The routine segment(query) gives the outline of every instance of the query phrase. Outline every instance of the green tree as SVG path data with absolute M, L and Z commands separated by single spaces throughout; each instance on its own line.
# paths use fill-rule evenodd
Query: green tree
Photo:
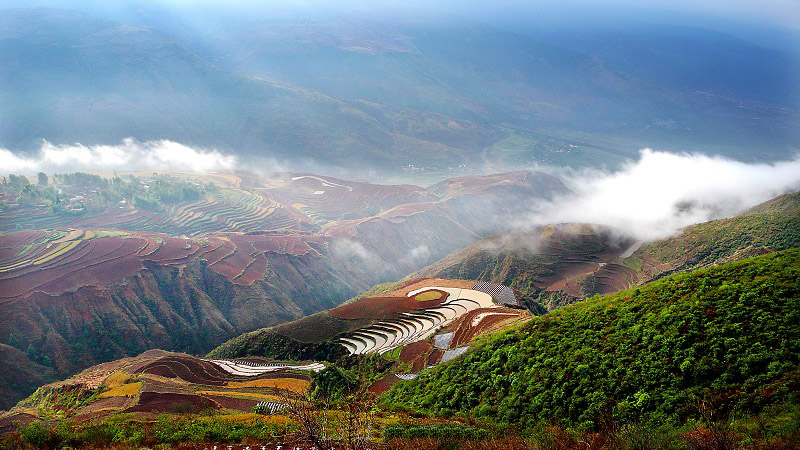
M 44 172 L 40 172 L 37 174 L 38 184 L 39 185 L 47 185 L 48 183 L 48 177 Z
M 37 353 L 35 347 L 31 344 L 29 344 L 25 351 L 28 356 L 31 360 L 36 361 L 37 359 Z
M 9 336 L 8 341 L 9 345 L 16 348 L 19 348 L 19 342 L 17 338 L 12 331 Z
M 356 376 L 349 371 L 334 365 L 332 365 L 312 375 L 314 385 L 313 390 L 313 397 L 316 399 L 323 399 L 332 401 L 336 401 L 355 390 L 358 386 L 358 380 Z

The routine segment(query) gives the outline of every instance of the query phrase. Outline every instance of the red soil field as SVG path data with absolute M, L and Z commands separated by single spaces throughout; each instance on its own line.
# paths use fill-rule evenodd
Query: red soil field
M 214 264 L 209 266 L 210 269 L 227 277 L 232 280 L 239 276 L 248 265 L 253 262 L 255 258 L 245 253 L 238 248 L 231 254 Z
M 243 271 L 240 275 L 233 279 L 232 281 L 237 284 L 248 286 L 252 285 L 255 281 L 264 279 L 268 266 L 268 262 L 266 258 L 263 254 L 259 254 L 255 258 Z
M 508 308 L 481 308 L 469 312 L 460 318 L 452 340 L 450 344 L 451 348 L 459 347 L 467 344 L 475 337 L 481 334 L 491 331 L 493 326 L 509 319 L 519 317 L 524 314 L 520 311 Z M 485 316 L 476 326 L 472 326 L 472 320 L 479 315 L 485 313 L 494 313 L 491 315 Z
M 285 235 L 281 236 L 259 235 L 246 235 L 249 241 L 254 248 L 262 252 L 270 252 L 300 256 L 307 254 L 312 249 L 305 239 L 309 239 L 313 242 L 321 242 L 320 237 L 312 237 Z
M 169 378 L 178 378 L 193 383 L 216 386 L 224 386 L 226 382 L 248 380 L 253 378 L 235 376 L 224 371 L 212 363 L 195 358 L 178 356 L 166 356 L 137 369 L 134 373 L 144 373 L 157 375 Z
M 446 292 L 438 291 L 444 295 L 439 299 L 428 301 L 418 301 L 413 298 L 409 298 L 404 296 L 398 297 L 371 297 L 363 298 L 330 310 L 329 313 L 335 317 L 343 319 L 381 319 L 396 318 L 400 317 L 401 313 L 421 309 L 436 307 L 445 301 L 448 295 Z
M 155 239 L 156 238 L 146 237 L 147 243 L 142 249 L 140 249 L 137 253 L 139 256 L 144 257 L 151 255 L 154 252 L 162 245 L 162 241 Z
M 367 389 L 368 392 L 373 393 L 379 395 L 387 391 L 395 384 L 402 381 L 393 374 L 389 374 L 384 377 L 371 384 Z
M 252 243 L 252 239 L 248 239 L 252 236 L 250 236 L 234 233 L 230 233 L 232 234 L 227 234 L 228 239 L 236 245 L 237 251 L 241 252 L 245 254 L 250 255 L 257 253 L 257 250 Z
M 165 265 L 182 265 L 205 257 L 212 270 L 225 276 L 236 284 L 249 285 L 264 278 L 269 266 L 268 253 L 301 256 L 314 251 L 309 242 L 323 242 L 320 235 L 297 235 L 225 233 L 221 236 L 212 236 L 205 241 L 171 237 L 157 233 L 143 232 L 124 237 L 98 237 L 80 241 L 76 246 L 52 259 L 37 265 L 26 264 L 0 274 L 0 300 L 20 298 L 38 290 L 47 293 L 55 294 L 89 285 L 104 286 L 124 279 L 143 269 L 143 260 Z M 54 243 L 33 246 L 24 255 L 18 255 L 27 243 L 42 237 L 47 233 L 26 231 L 0 235 L 0 261 L 7 265 L 33 260 L 54 250 L 59 245 Z
M 389 210 L 382 214 L 380 216 L 386 219 L 405 217 L 418 213 L 434 210 L 438 207 L 432 203 L 412 203 L 398 206 Z
M 424 369 L 430 353 L 434 348 L 429 340 L 425 340 L 421 341 L 418 341 L 403 347 L 398 358 L 403 362 L 412 364 L 412 372 L 416 373 Z
M 220 249 L 224 246 L 224 241 L 220 239 L 215 237 L 211 237 L 204 243 L 202 243 L 200 251 L 196 254 L 196 258 L 203 258 L 207 260 L 206 255 Z
M 198 250 L 197 244 L 192 244 L 193 241 L 186 239 L 178 238 L 164 237 L 162 245 L 152 253 L 146 256 L 145 259 L 153 261 L 153 262 L 162 263 L 183 258 Z
M 100 214 L 84 218 L 80 218 L 70 222 L 69 226 L 73 228 L 101 228 L 107 226 L 112 226 L 136 220 L 144 220 L 153 219 L 154 213 L 142 210 L 133 210 L 126 209 L 122 210 L 104 212 Z
M 141 270 L 141 263 L 133 254 L 141 247 L 142 239 L 103 238 L 90 241 L 86 246 L 92 248 L 87 252 L 79 252 L 73 255 L 69 252 L 53 260 L 39 266 L 30 266 L 22 270 L 10 272 L 15 277 L 0 282 L 0 297 L 9 298 L 22 296 L 41 289 L 45 292 L 56 293 L 86 285 L 104 285 L 121 280 Z
M 19 267 L 10 271 L 0 273 L 0 280 L 13 278 L 22 276 L 28 273 L 44 270 L 55 265 L 62 264 L 66 264 L 78 258 L 91 251 L 92 248 L 91 241 L 82 241 L 74 248 L 68 252 L 43 264 L 36 265 L 28 264 Z M 47 252 L 46 246 L 42 245 L 34 252 L 23 255 L 20 259 L 30 261 L 35 259 Z
M 209 399 L 198 395 L 186 394 L 144 392 L 143 392 L 140 395 L 138 404 L 125 410 L 125 412 L 153 412 L 176 413 L 199 413 L 211 409 L 219 409 L 220 405 Z
M 82 415 L 97 412 L 105 408 L 127 408 L 134 402 L 134 398 L 125 397 L 119 396 L 121 397 L 112 397 L 102 398 L 96 401 L 90 403 L 84 407 L 76 411 L 76 415 Z
M 598 270 L 595 274 L 597 282 L 596 292 L 600 294 L 605 294 L 615 292 L 629 288 L 638 281 L 638 276 L 633 270 L 620 264 L 609 263 Z
M 250 412 L 255 405 L 260 402 L 256 400 L 217 395 L 213 395 L 203 394 L 204 397 L 209 399 L 223 408 L 237 410 L 246 412 Z
M 212 239 L 220 241 L 221 245 L 210 251 L 200 256 L 205 259 L 210 266 L 211 265 L 215 264 L 224 258 L 228 256 L 233 253 L 235 249 L 235 245 L 227 239 L 217 238 L 210 238 Z
M 26 245 L 39 238 L 45 236 L 45 231 L 20 231 L 11 233 L 0 235 L 0 247 L 17 247 Z
M 429 365 L 435 365 L 439 363 L 445 351 L 437 348 L 433 348 L 431 352 L 428 356 L 426 364 Z

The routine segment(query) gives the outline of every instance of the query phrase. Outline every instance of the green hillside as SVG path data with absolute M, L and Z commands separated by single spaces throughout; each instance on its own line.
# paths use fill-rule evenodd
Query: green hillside
M 711 221 L 687 227 L 678 236 L 646 244 L 625 261 L 626 265 L 639 271 L 642 278 L 646 279 L 657 276 L 664 270 L 674 270 L 685 271 L 721 263 L 733 261 L 773 251 L 786 249 L 800 246 L 800 191 L 782 195 L 752 208 L 734 217 Z
M 530 426 L 546 420 L 563 426 L 596 429 L 609 412 L 615 420 L 624 422 L 679 423 L 698 414 L 698 404 L 712 405 L 718 413 L 751 414 L 773 404 L 788 402 L 796 404 L 800 375 L 800 250 L 794 249 L 684 274 L 677 274 L 642 287 L 581 302 L 537 318 L 519 328 L 495 335 L 461 359 L 431 371 L 414 381 L 397 385 L 386 395 L 386 403 L 441 415 L 464 414 Z

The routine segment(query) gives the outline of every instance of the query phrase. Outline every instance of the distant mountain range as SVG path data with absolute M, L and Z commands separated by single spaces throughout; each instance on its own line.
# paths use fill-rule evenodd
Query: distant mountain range
M 40 8 L 0 10 L 0 145 L 16 151 L 35 149 L 42 138 L 55 143 L 113 144 L 130 135 L 138 140 L 167 139 L 249 155 L 265 155 L 290 159 L 305 158 L 342 167 L 354 163 L 375 167 L 396 167 L 409 164 L 438 167 L 488 162 L 516 165 L 531 163 L 571 164 L 584 162 L 613 164 L 632 156 L 643 146 L 722 153 L 743 159 L 758 160 L 782 158 L 795 149 L 798 138 L 797 58 L 704 30 L 641 30 L 591 37 L 550 37 L 547 42 L 482 26 L 332 22 L 296 23 L 256 23 L 222 29 L 212 37 L 193 36 L 191 45 L 158 29 L 112 22 L 73 11 Z

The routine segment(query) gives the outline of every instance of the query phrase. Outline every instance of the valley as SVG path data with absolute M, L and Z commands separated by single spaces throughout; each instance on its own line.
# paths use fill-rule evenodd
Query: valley
M 0 236 L 4 264 L 0 271 L 0 331 L 4 353 L 15 355 L 7 360 L 36 374 L 16 380 L 14 371 L 7 372 L 1 399 L 9 407 L 25 393 L 56 376 L 66 376 L 99 362 L 137 354 L 152 348 L 203 354 L 228 339 L 248 331 L 285 322 L 332 307 L 379 282 L 396 279 L 453 250 L 472 242 L 497 225 L 486 221 L 487 213 L 499 218 L 513 210 L 513 203 L 523 198 L 548 198 L 568 190 L 556 179 L 543 174 L 520 172 L 482 177 L 458 178 L 427 188 L 406 185 L 384 186 L 305 174 L 279 174 L 267 181 L 251 174 L 195 176 L 144 173 L 108 179 L 94 175 L 53 176 L 49 185 L 33 185 L 17 177 L 3 186 L 4 202 L 0 226 L 33 228 L 28 231 L 11 231 Z M 204 186 L 195 198 L 183 199 L 169 193 L 191 186 Z M 61 210 L 60 191 L 75 208 Z M 216 231 L 215 227 L 230 228 L 243 231 Z M 41 210 L 48 210 L 42 223 Z

